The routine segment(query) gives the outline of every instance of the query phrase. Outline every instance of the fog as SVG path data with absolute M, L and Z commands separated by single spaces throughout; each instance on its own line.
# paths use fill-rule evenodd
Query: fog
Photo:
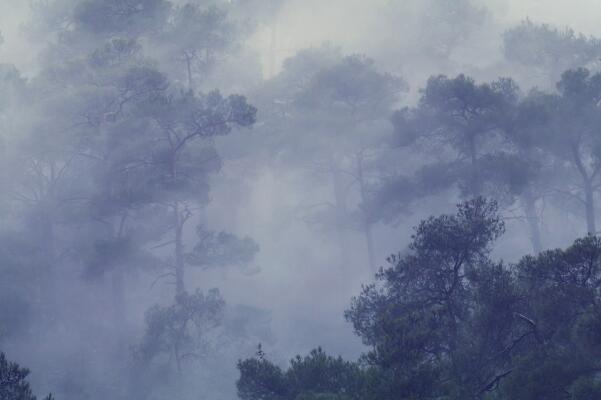
M 320 346 L 330 354 L 357 361 L 370 348 L 344 314 L 391 254 L 405 254 L 420 220 L 454 211 L 457 203 L 482 196 L 496 202 L 507 231 L 492 246 L 493 257 L 515 264 L 523 256 L 570 245 L 576 238 L 598 234 L 599 183 L 598 93 L 601 52 L 601 4 L 593 0 L 189 0 L 1 0 L 0 5 L 0 217 L 0 352 L 31 371 L 27 378 L 38 397 L 51 393 L 57 400 L 144 399 L 236 399 L 240 396 L 238 362 L 261 354 L 283 369 L 291 358 Z M 585 103 L 568 103 L 577 84 L 590 86 Z M 456 120 L 456 98 L 467 101 L 468 115 Z

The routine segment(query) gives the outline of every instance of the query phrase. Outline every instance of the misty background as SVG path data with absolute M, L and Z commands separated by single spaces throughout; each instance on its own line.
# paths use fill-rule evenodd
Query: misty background
M 202 23 L 192 22 L 198 33 L 184 26 L 160 37 L 152 22 L 129 34 L 139 45 L 133 64 L 163 73 L 174 98 L 187 90 L 202 94 L 218 88 L 224 99 L 212 112 L 239 105 L 228 95 L 243 95 L 257 113 L 231 122 L 232 130 L 208 139 L 199 154 L 215 154 L 216 164 L 190 173 L 202 176 L 202 192 L 188 191 L 185 196 L 128 209 L 132 241 L 141 255 L 127 259 L 132 266 L 117 285 L 108 259 L 91 260 L 80 253 L 70 258 L 71 247 L 87 248 L 104 239 L 106 221 L 117 231 L 120 212 L 97 215 L 69 203 L 53 216 L 54 230 L 46 232 L 39 225 L 37 206 L 28 196 L 46 184 L 39 182 L 61 169 L 67 178 L 56 187 L 63 199 L 98 192 L 97 166 L 70 160 L 74 137 L 65 127 L 79 123 L 81 105 L 93 110 L 105 103 L 92 100 L 112 95 L 112 78 L 121 72 L 106 68 L 89 84 L 78 65 L 119 35 L 95 25 L 99 32 L 79 32 L 72 13 L 92 0 L 0 1 L 0 51 L 2 167 L 2 246 L 0 264 L 3 305 L 0 320 L 0 348 L 8 357 L 31 369 L 30 380 L 36 393 L 54 393 L 57 399 L 126 399 L 134 383 L 149 388 L 139 399 L 236 399 L 237 360 L 255 355 L 259 343 L 272 360 L 282 363 L 319 345 L 348 359 L 356 359 L 365 349 L 342 315 L 351 300 L 391 254 L 404 250 L 419 219 L 453 210 L 465 193 L 450 184 L 441 189 L 418 192 L 414 185 L 393 194 L 402 203 L 364 223 L 366 206 L 395 175 L 412 176 L 424 165 L 447 156 L 444 150 L 399 145 L 391 118 L 395 111 L 418 106 L 421 92 L 431 76 L 466 74 L 479 84 L 512 77 L 524 98 L 532 88 L 552 92 L 564 69 L 584 66 L 596 73 L 601 65 L 601 46 L 593 47 L 581 63 L 567 45 L 557 64 L 527 63 L 509 51 L 506 32 L 529 24 L 563 32 L 570 29 L 587 40 L 601 36 L 601 5 L 593 0 L 461 0 L 450 2 L 435 0 L 178 0 L 164 1 L 174 12 L 192 4 L 198 11 L 215 10 L 225 23 L 225 43 L 212 49 L 214 57 L 187 74 L 180 58 L 180 45 L 204 43 Z M 174 300 L 173 273 L 163 267 L 174 262 L 168 210 L 179 202 L 189 208 L 182 231 L 184 251 L 191 251 L 205 232 L 228 232 L 214 238 L 226 251 L 198 255 L 211 261 L 186 264 L 185 287 L 188 292 L 218 290 L 225 304 L 218 330 L 206 333 L 206 348 L 176 369 L 172 358 L 153 359 L 148 372 L 132 373 L 148 327 L 147 312 L 155 305 L 167 308 Z M 587 232 L 585 213 L 578 203 L 554 193 L 540 196 L 534 203 L 543 249 L 564 246 Z M 511 262 L 533 251 L 531 226 L 518 197 L 499 197 L 508 232 L 495 247 L 495 255 Z M 339 65 L 359 66 L 365 78 L 366 106 L 350 113 L 324 103 L 329 85 L 349 72 Z M 120 115 L 105 114 L 95 127 L 78 126 L 75 135 L 89 139 L 85 134 L 119 124 Z M 109 158 L 125 147 L 134 155 L 146 148 L 133 141 L 102 148 Z M 56 261 L 56 278 L 41 275 L 36 268 Z M 145 131 L 145 124 L 125 121 L 123 132 Z M 56 260 L 50 260 L 44 252 L 51 239 Z M 357 165 L 365 165 L 365 176 L 357 177 Z M 27 172 L 39 167 L 37 179 Z M 96 52 L 100 62 L 109 57 Z M 556 179 L 574 179 L 557 173 Z M 227 258 L 230 250 L 241 256 Z M 100 139 L 94 146 L 109 146 Z

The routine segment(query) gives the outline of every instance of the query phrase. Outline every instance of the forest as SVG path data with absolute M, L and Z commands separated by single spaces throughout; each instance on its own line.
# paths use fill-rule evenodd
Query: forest
M 601 400 L 601 48 L 600 5 L 592 0 L 111 0 L 1 0 L 0 9 L 0 400 Z

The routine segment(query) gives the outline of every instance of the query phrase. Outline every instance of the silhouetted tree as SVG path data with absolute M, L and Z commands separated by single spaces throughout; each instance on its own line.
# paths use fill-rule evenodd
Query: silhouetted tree
M 364 286 L 361 294 L 353 299 L 346 316 L 369 349 L 356 364 L 329 358 L 319 350 L 304 358 L 297 358 L 286 372 L 264 359 L 253 358 L 239 362 L 238 394 L 245 399 L 292 399 L 301 396 L 330 396 L 334 398 L 383 399 L 413 398 L 482 399 L 594 399 L 601 391 L 599 353 L 601 349 L 599 291 L 601 283 L 601 240 L 593 235 L 577 240 L 568 248 L 545 251 L 535 256 L 526 256 L 512 266 L 490 259 L 493 242 L 505 231 L 496 202 L 479 198 L 459 204 L 457 214 L 428 218 L 417 226 L 407 250 L 389 258 L 390 266 L 379 271 L 375 283 Z
M 333 220 L 338 229 L 343 229 L 350 217 L 348 187 L 354 184 L 357 188 L 359 203 L 366 200 L 369 183 L 369 153 L 381 145 L 382 137 L 386 130 L 382 123 L 400 96 L 407 88 L 406 83 L 400 78 L 393 75 L 377 71 L 372 60 L 358 56 L 351 56 L 343 59 L 340 63 L 318 71 L 310 80 L 297 99 L 301 111 L 304 111 L 303 122 L 312 133 L 316 142 L 321 144 L 324 155 L 322 160 L 317 160 L 331 176 L 334 189 L 334 199 Z M 366 210 L 359 210 L 359 229 L 365 233 L 369 264 L 375 269 L 376 258 L 371 226 L 373 222 Z M 345 167 L 345 162 L 351 166 Z M 345 175 L 352 180 L 345 179 Z
M 192 294 L 185 292 L 177 293 L 175 303 L 166 307 L 156 305 L 148 310 L 145 317 L 146 325 L 146 331 L 141 344 L 135 350 L 135 354 L 139 361 L 146 363 L 161 355 L 165 355 L 170 359 L 174 360 L 179 373 L 183 372 L 183 362 L 187 359 L 195 359 L 202 358 L 211 344 L 209 336 L 222 321 L 225 303 L 217 289 L 212 289 L 205 295 L 198 290 Z
M 361 391 L 364 378 L 362 371 L 356 364 L 327 355 L 321 348 L 313 349 L 306 357 L 298 356 L 290 361 L 290 367 L 285 371 L 264 358 L 253 358 L 241 361 L 238 364 L 240 375 L 237 385 L 239 397 L 244 400 L 277 399 L 350 399 L 361 398 Z
M 595 192 L 600 188 L 599 175 L 601 168 L 599 157 L 600 142 L 596 132 L 600 116 L 598 104 L 601 97 L 601 74 L 591 74 L 587 69 L 567 70 L 557 84 L 559 95 L 550 95 L 545 97 L 548 117 L 540 143 L 542 148 L 557 159 L 558 163 L 568 163 L 573 178 L 566 179 L 561 192 L 576 199 L 583 206 L 587 232 L 591 234 L 596 234 Z
M 588 37 L 567 27 L 559 28 L 548 24 L 536 23 L 528 19 L 503 33 L 503 51 L 506 59 L 510 61 L 533 69 L 539 74 L 544 76 L 547 84 L 552 85 L 565 70 L 591 66 L 597 63 L 601 54 L 601 40 L 594 37 Z
M 33 395 L 29 384 L 26 379 L 29 374 L 29 370 L 25 368 L 21 368 L 18 364 L 11 362 L 6 359 L 5 354 L 0 352 L 0 397 L 4 400 L 36 400 L 36 396 Z M 43 400 L 54 400 L 51 394 L 47 395 Z

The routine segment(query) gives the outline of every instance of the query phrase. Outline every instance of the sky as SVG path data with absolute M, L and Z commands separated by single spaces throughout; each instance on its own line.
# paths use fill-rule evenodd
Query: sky
M 396 2 L 412 3 L 406 0 L 291 0 L 281 9 L 276 27 L 278 35 L 276 69 L 280 66 L 283 60 L 293 54 L 299 49 L 319 45 L 325 42 L 335 43 L 348 53 L 369 53 L 373 46 L 377 46 L 382 28 L 380 24 L 382 13 L 386 5 Z M 528 18 L 536 22 L 545 22 L 560 26 L 569 26 L 578 27 L 578 31 L 586 35 L 601 36 L 601 1 L 595 0 L 481 0 L 474 2 L 490 9 L 496 29 L 511 25 L 521 20 Z M 29 0 L 0 0 L 0 30 L 4 38 L 4 43 L 0 49 L 0 58 L 5 62 L 12 62 L 28 76 L 35 72 L 36 51 L 24 43 L 22 26 L 29 16 Z M 252 46 L 263 55 L 265 74 L 269 76 L 268 53 L 271 45 L 269 28 L 265 27 L 252 38 Z M 499 46 L 495 42 L 491 46 Z

